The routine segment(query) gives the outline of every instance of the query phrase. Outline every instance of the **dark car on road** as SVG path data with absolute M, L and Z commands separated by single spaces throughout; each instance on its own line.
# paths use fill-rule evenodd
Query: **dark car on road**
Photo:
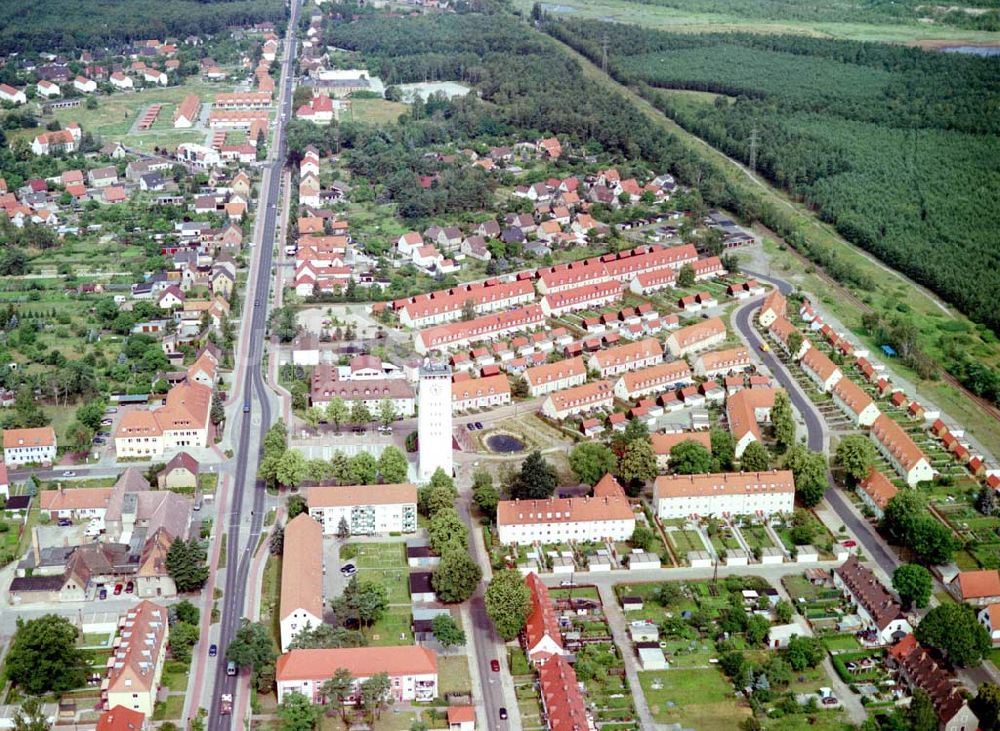
M 209 657 L 216 657 L 217 655 L 217 649 L 218 649 L 216 644 L 211 644 L 208 653 Z
M 504 707 L 500 707 L 499 712 L 499 716 L 501 720 L 506 720 L 508 717 L 508 713 L 506 708 Z

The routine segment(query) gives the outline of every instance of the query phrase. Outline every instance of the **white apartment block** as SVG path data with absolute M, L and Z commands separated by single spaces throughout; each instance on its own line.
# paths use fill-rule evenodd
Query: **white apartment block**
M 57 442 L 53 427 L 38 427 L 40 428 L 8 429 L 3 431 L 4 465 L 15 467 L 33 463 L 44 464 L 51 464 L 55 462 L 57 453 Z
M 417 490 L 415 485 L 406 483 L 359 486 L 318 486 L 309 488 L 307 498 L 309 514 L 321 525 L 325 535 L 335 535 L 338 531 L 342 520 L 346 521 L 352 535 L 382 535 L 390 533 L 413 533 L 417 527 Z
M 656 479 L 654 487 L 654 505 L 657 515 L 662 519 L 715 516 L 756 515 L 764 517 L 779 513 L 791 513 L 794 506 L 794 481 L 791 471 L 772 470 L 767 472 L 753 473 L 723 473 L 692 475 L 661 476 Z

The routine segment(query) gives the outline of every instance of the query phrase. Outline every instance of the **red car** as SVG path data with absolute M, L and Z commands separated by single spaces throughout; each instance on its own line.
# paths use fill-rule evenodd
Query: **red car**
M 121 594 L 123 589 L 123 585 L 119 583 L 115 587 L 113 593 L 116 597 L 117 596 Z
M 490 664 L 491 666 L 491 670 L 494 672 L 499 672 L 500 670 L 500 665 L 498 660 L 497 659 L 493 659 Z

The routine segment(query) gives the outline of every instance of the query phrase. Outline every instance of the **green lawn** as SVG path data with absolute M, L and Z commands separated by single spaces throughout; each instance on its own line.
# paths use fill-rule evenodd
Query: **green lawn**
M 347 544 L 341 547 L 341 558 L 352 557 L 358 569 L 358 581 L 371 581 L 386 586 L 389 592 L 389 605 L 410 605 L 409 576 L 405 554 L 405 544 L 401 542 L 393 543 L 367 543 Z
M 822 641 L 826 648 L 830 651 L 840 650 L 855 651 L 860 649 L 861 647 L 854 635 L 844 634 L 842 635 L 833 635 L 824 637 Z
M 180 719 L 183 712 L 184 701 L 185 699 L 184 695 L 169 695 L 164 703 L 156 703 L 153 716 L 153 720 L 160 721 L 169 719 L 173 720 Z
M 344 119 L 378 125 L 391 124 L 396 122 L 401 115 L 409 110 L 409 105 L 404 103 L 388 101 L 381 99 L 352 99 L 350 108 L 344 115 Z
M 398 607 L 390 607 L 383 618 L 364 632 L 372 645 L 388 646 L 413 644 L 414 640 L 412 630 L 412 617 L 409 607 L 404 608 Z
M 738 705 L 731 686 L 719 670 L 711 668 L 643 672 L 639 673 L 640 682 L 653 717 L 659 723 L 679 723 L 684 727 L 709 730 L 720 729 L 734 729 L 749 713 L 749 709 Z M 653 687 L 658 683 L 660 688 Z
M 443 656 L 438 658 L 439 695 L 444 696 L 447 692 L 472 693 L 472 683 L 468 663 L 468 658 L 465 654 L 454 656 Z

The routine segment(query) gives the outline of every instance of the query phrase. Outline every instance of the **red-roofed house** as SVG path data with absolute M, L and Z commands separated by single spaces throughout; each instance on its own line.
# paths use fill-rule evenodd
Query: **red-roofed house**
M 523 631 L 523 640 L 529 660 L 538 666 L 543 666 L 554 656 L 562 656 L 565 652 L 557 618 L 547 588 L 537 574 L 531 572 L 524 578 L 530 592 L 531 609 Z

